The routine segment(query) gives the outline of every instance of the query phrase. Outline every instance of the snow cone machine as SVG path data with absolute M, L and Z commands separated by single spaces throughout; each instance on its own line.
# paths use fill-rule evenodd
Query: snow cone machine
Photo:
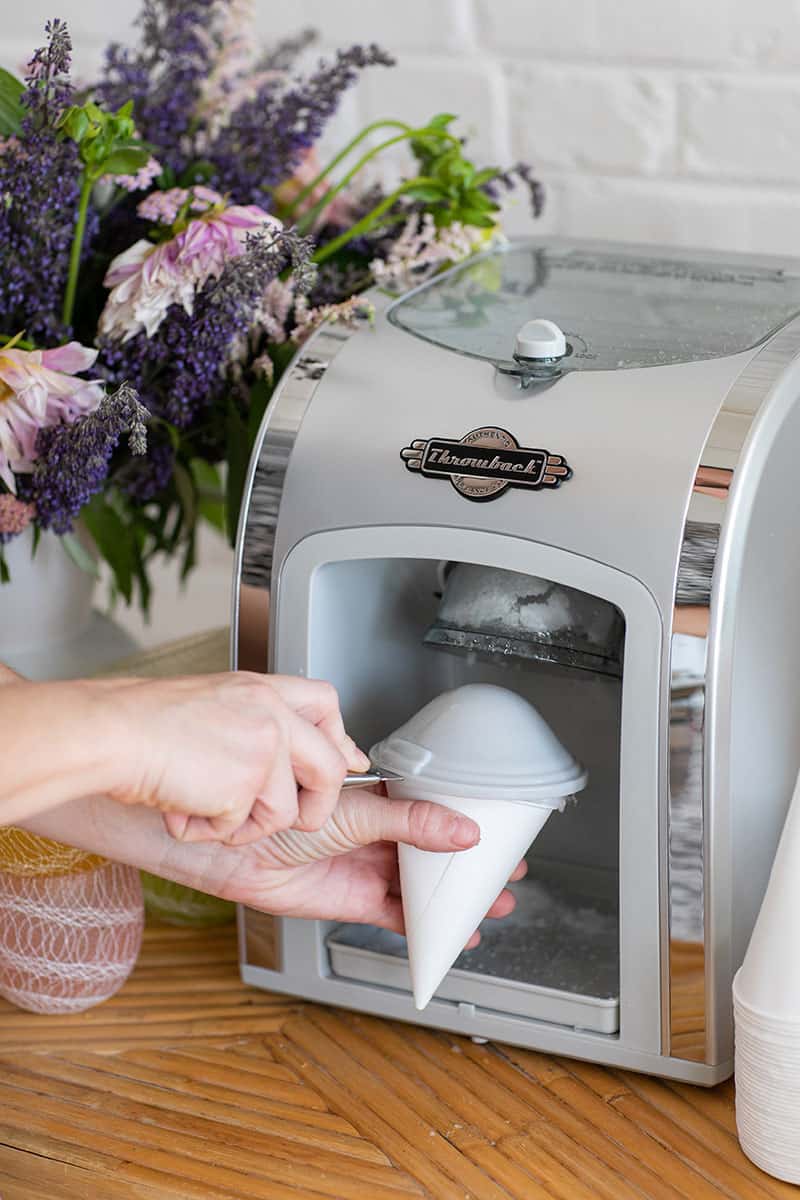
M 375 319 L 354 331 L 326 325 L 299 351 L 271 402 L 253 454 L 240 525 L 233 618 L 233 667 L 323 677 L 336 685 L 349 732 L 367 749 L 444 691 L 468 684 L 501 685 L 531 702 L 588 775 L 579 802 L 552 816 L 532 845 L 513 916 L 484 926 L 482 945 L 461 955 L 422 1014 L 413 1006 L 404 938 L 370 927 L 276 918 L 240 910 L 241 975 L 250 984 L 461 1033 L 710 1085 L 732 1073 L 731 981 L 753 926 L 800 761 L 800 507 L 796 476 L 800 439 L 800 263 L 544 239 L 491 250 L 395 298 L 374 294 Z

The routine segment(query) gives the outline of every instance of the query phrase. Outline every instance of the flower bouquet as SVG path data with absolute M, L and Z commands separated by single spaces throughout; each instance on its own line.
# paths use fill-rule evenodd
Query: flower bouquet
M 316 146 L 342 95 L 365 69 L 388 69 L 393 59 L 378 46 L 352 47 L 300 74 L 297 63 L 309 61 L 310 32 L 260 53 L 255 47 L 249 0 L 144 0 L 139 48 L 109 47 L 100 80 L 80 87 L 70 81 L 71 42 L 64 22 L 53 19 L 22 80 L 0 71 L 0 580 L 10 578 L 2 546 L 27 528 L 59 534 L 67 551 L 90 570 L 94 563 L 74 531 L 78 522 L 112 570 L 115 593 L 149 607 L 148 566 L 155 555 L 179 555 L 184 574 L 194 565 L 197 522 L 207 519 L 234 538 L 249 451 L 275 386 L 296 349 L 324 321 L 349 322 L 370 312 L 369 287 L 400 289 L 472 253 L 499 235 L 500 193 L 520 182 L 529 189 L 535 216 L 541 208 L 541 189 L 526 166 L 477 168 L 444 113 L 415 128 L 398 118 L 373 122 L 324 163 Z M 386 150 L 405 142 L 413 166 L 392 190 L 373 183 L 372 165 Z

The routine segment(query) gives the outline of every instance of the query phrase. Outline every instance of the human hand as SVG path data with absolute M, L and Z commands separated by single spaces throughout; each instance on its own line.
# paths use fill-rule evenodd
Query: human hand
M 173 855 L 203 855 L 195 860 L 199 873 L 181 879 L 198 888 L 276 915 L 366 923 L 404 933 L 397 851 L 398 841 L 429 851 L 451 852 L 467 849 L 479 840 L 479 828 L 472 820 L 431 802 L 393 801 L 374 791 L 353 788 L 342 793 L 337 807 L 321 831 L 286 830 L 247 846 L 176 847 Z M 504 889 L 486 916 L 503 918 L 516 906 L 512 893 Z M 512 876 L 512 881 L 524 877 L 527 865 L 522 861 Z M 163 864 L 158 870 L 174 873 L 175 862 Z M 467 946 L 476 945 L 480 937 L 476 931 Z
M 262 839 L 285 829 L 315 830 L 324 825 L 336 806 L 346 771 L 366 771 L 369 761 L 346 734 L 334 689 L 326 683 L 294 678 L 240 672 L 165 680 L 122 680 L 103 684 L 105 713 L 110 717 L 117 783 L 109 791 L 117 801 L 160 809 L 167 831 L 174 837 L 187 842 L 216 840 L 238 845 Z

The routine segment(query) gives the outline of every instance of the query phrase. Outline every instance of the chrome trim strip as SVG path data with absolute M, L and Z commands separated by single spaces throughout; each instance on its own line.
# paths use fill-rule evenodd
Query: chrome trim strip
M 714 831 L 723 815 L 714 811 L 710 761 L 713 732 L 711 702 L 706 706 L 706 685 L 710 647 L 709 628 L 715 625 L 714 611 L 730 495 L 736 490 L 736 472 L 752 427 L 773 386 L 800 351 L 800 319 L 795 318 L 755 353 L 723 402 L 704 448 L 687 514 L 677 580 L 671 647 L 669 754 L 669 793 L 666 817 L 665 860 L 667 908 L 667 936 L 661 959 L 667 1002 L 665 1008 L 664 1053 L 678 1059 L 711 1063 L 730 1056 L 733 1047 L 719 1047 L 720 1032 L 730 1021 L 721 1019 L 722 1005 L 729 1007 L 728 984 L 716 979 L 717 949 L 726 937 L 723 911 L 730 898 L 730 880 L 719 878 L 724 869 Z M 713 864 L 716 877 L 709 877 L 708 865 Z
M 325 324 L 303 345 L 287 368 L 267 409 L 254 445 L 242 499 L 234 565 L 231 628 L 231 668 L 267 671 L 269 602 L 272 580 L 272 559 L 281 500 L 290 459 L 302 422 L 319 384 L 333 360 L 353 333 L 365 323 L 360 320 L 357 326 Z

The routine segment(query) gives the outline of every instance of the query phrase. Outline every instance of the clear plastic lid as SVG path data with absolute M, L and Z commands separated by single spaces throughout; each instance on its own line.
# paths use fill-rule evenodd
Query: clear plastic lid
M 523 375 L 530 369 L 514 358 L 516 335 L 528 321 L 552 321 L 566 334 L 567 354 L 549 371 L 604 370 L 666 365 L 732 355 L 758 345 L 800 311 L 800 265 L 713 254 L 704 255 L 558 240 L 515 243 L 472 259 L 431 280 L 395 302 L 388 311 L 389 320 L 398 327 L 445 349 L 491 362 L 504 371 Z

